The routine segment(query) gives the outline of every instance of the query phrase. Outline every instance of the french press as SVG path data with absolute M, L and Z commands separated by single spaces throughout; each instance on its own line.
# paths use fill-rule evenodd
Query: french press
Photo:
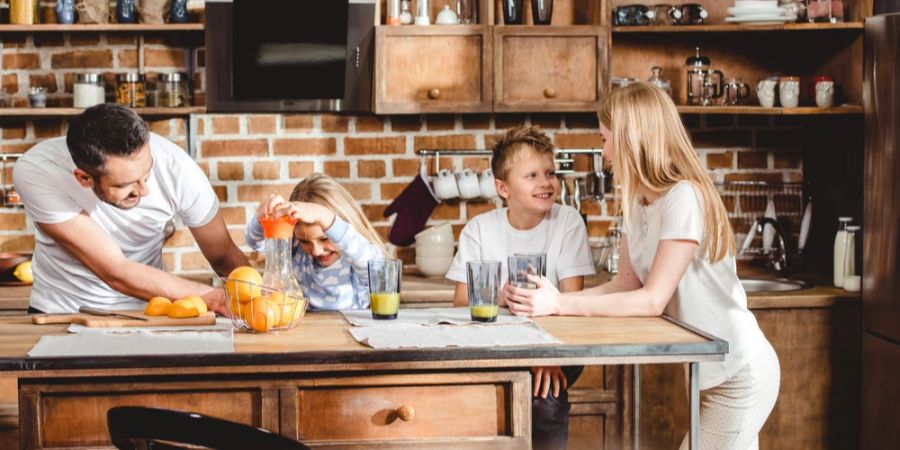
M 686 62 L 687 98 L 687 105 L 697 105 L 708 106 L 713 104 L 715 99 L 720 98 L 723 93 L 723 82 L 724 76 L 722 72 L 718 70 L 710 70 L 710 61 L 708 57 L 700 55 L 700 47 L 696 47 L 696 52 L 695 56 L 689 57 Z

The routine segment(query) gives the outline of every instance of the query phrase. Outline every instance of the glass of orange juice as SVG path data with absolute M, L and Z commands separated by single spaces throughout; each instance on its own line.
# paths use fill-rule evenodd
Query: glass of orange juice
M 392 320 L 397 318 L 400 300 L 400 278 L 402 271 L 402 261 L 398 259 L 386 259 L 384 260 L 368 260 L 368 268 L 370 299 L 373 319 L 380 320 Z
M 496 322 L 499 310 L 499 296 L 501 284 L 501 261 L 468 261 L 466 265 L 467 271 L 467 290 L 471 319 L 478 322 Z

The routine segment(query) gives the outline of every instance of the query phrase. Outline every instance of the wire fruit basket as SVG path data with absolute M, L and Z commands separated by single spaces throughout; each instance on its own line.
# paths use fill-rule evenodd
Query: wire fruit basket
M 265 333 L 271 331 L 286 330 L 296 327 L 304 317 L 308 306 L 308 301 L 300 295 L 287 294 L 280 290 L 237 279 L 223 278 L 228 308 L 233 326 L 239 330 L 257 333 Z

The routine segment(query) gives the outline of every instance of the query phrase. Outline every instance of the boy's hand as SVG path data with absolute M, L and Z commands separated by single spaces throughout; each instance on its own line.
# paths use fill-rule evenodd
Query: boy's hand
M 553 315 L 558 314 L 559 308 L 559 292 L 547 278 L 528 274 L 528 280 L 536 284 L 536 289 L 517 288 L 508 284 L 504 287 L 501 296 L 507 300 L 507 306 L 514 315 L 530 317 L 537 316 Z
M 533 396 L 536 397 L 546 398 L 552 385 L 553 390 L 552 393 L 553 397 L 558 397 L 560 392 L 560 388 L 567 389 L 568 386 L 566 377 L 559 366 L 549 366 L 545 367 L 535 367 L 531 368 L 534 381 Z
M 291 202 L 280 205 L 275 212 L 275 216 L 280 217 L 286 215 L 305 224 L 312 224 L 319 225 L 323 231 L 329 229 L 334 222 L 335 218 L 335 214 L 329 209 L 319 204 L 306 202 Z
M 261 218 L 269 216 L 275 213 L 276 209 L 287 203 L 280 195 L 272 194 L 265 200 L 261 201 L 258 205 L 256 214 L 258 218 Z

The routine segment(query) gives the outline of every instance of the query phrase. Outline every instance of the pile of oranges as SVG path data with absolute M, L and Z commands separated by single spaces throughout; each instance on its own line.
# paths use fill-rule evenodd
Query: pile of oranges
M 173 301 L 164 297 L 155 297 L 149 300 L 143 314 L 150 316 L 167 316 L 171 318 L 188 318 L 197 317 L 206 313 L 208 309 L 206 304 L 200 296 L 192 295 Z
M 306 301 L 301 298 L 296 298 L 262 286 L 262 276 L 253 267 L 243 266 L 235 269 L 231 272 L 225 282 L 226 295 L 229 303 L 229 310 L 232 315 L 235 324 L 247 329 L 262 333 L 279 328 L 289 328 L 296 324 L 304 315 L 306 308 Z

